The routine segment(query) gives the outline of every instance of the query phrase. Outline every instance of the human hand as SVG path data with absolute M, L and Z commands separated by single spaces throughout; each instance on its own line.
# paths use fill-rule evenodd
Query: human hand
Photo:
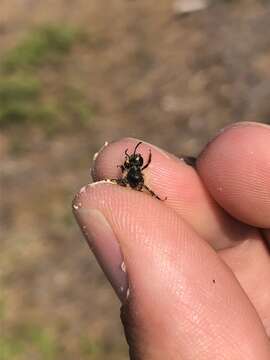
M 166 201 L 160 201 L 144 193 L 107 182 L 99 182 L 86 186 L 76 195 L 73 206 L 76 218 L 93 252 L 123 304 L 122 309 L 122 318 L 130 348 L 131 359 L 150 360 L 215 360 L 270 360 L 270 335 L 270 261 L 269 257 L 270 229 L 270 127 L 257 123 L 239 123 L 225 129 L 207 145 L 197 159 L 196 170 L 178 158 L 144 142 L 138 150 L 147 160 L 149 148 L 152 152 L 152 162 L 144 171 L 146 184 L 162 198 L 168 197 Z M 127 138 L 108 145 L 101 150 L 95 160 L 93 171 L 94 181 L 119 177 L 120 169 L 116 166 L 123 163 L 123 154 L 127 147 L 131 153 L 139 140 Z

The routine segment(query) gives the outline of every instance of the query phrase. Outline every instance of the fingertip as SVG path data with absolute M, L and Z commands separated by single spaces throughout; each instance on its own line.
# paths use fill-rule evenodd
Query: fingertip
M 146 191 L 149 195 L 153 191 L 156 196 L 162 200 L 162 204 L 171 208 L 194 228 L 206 241 L 210 243 L 216 248 L 222 248 L 230 246 L 241 238 L 246 229 L 241 225 L 226 214 L 209 195 L 194 167 L 196 163 L 196 159 L 191 157 L 185 157 L 179 158 L 149 143 L 143 142 L 137 150 L 143 157 L 146 162 L 150 151 L 152 156 L 150 165 L 143 171 L 144 185 L 150 189 L 150 191 Z M 102 149 L 96 158 L 94 165 L 94 180 L 98 181 L 102 179 L 121 179 L 123 175 L 119 166 L 124 164 L 125 158 L 125 152 L 126 148 L 130 154 L 134 151 L 136 144 L 142 142 L 138 139 L 130 138 L 124 138 L 110 144 Z
M 270 127 L 265 124 L 249 122 L 238 123 L 226 128 L 222 131 L 212 140 L 209 143 L 198 157 L 197 168 L 199 174 L 208 190 L 214 198 L 226 211 L 239 220 L 251 225 L 261 227 L 270 227 L 270 221 L 269 215 L 270 207 L 270 151 L 269 147 L 270 139 Z
M 139 147 L 136 152 L 141 154 L 146 161 L 150 153 L 152 153 L 152 158 L 155 162 L 155 166 L 150 165 L 150 168 L 153 170 L 164 167 L 165 161 L 175 159 L 180 162 L 180 159 L 160 148 L 152 144 L 146 142 L 139 139 L 130 137 L 127 137 L 110 143 L 102 147 L 96 155 L 94 159 L 93 168 L 93 179 L 96 181 L 106 178 L 110 177 L 114 177 L 120 174 L 119 165 L 123 164 L 126 149 L 131 154 L 139 143 L 141 145 Z
M 171 157 L 170 155 L 161 149 L 155 146 L 137 139 L 129 137 L 127 137 L 111 143 L 101 149 L 95 159 L 93 166 L 92 174 L 94 181 L 99 181 L 103 179 L 120 179 L 124 176 L 121 171 L 121 166 L 124 164 L 126 155 L 125 154 L 126 150 L 130 155 L 135 151 L 143 157 L 144 165 L 149 162 L 149 166 L 142 170 L 145 185 L 144 190 L 150 194 L 156 194 L 157 198 L 164 199 L 169 197 L 165 188 L 165 184 L 161 182 L 161 178 L 166 172 L 166 160 Z
M 93 159 L 93 166 L 91 168 L 91 175 L 94 181 L 98 181 L 98 175 L 96 171 L 96 164 L 99 163 L 98 157 L 102 156 L 103 151 L 109 144 L 108 140 L 107 142 L 106 140 L 105 142 L 99 150 L 95 153 L 94 152 Z

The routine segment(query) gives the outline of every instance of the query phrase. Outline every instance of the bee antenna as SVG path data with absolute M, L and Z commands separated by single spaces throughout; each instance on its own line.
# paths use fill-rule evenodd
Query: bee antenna
M 134 154 L 135 156 L 137 148 L 143 143 L 141 142 L 139 142 L 135 147 L 133 155 Z

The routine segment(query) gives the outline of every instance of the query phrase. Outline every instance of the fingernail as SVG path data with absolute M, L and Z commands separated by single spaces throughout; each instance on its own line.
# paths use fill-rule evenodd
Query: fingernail
M 115 291 L 121 302 L 124 302 L 127 296 L 128 284 L 128 279 L 120 247 L 116 237 L 110 225 L 102 213 L 98 210 L 81 208 L 75 204 L 74 207 L 74 213 L 77 221 L 87 241 L 90 248 L 94 254 L 99 264 Z
M 105 141 L 105 142 L 98 152 L 96 152 L 93 156 L 93 164 L 97 161 L 96 160 L 101 152 L 108 146 L 109 142 Z M 90 172 L 93 179 L 95 178 L 95 168 L 94 164 L 92 168 L 91 167 L 91 172 Z

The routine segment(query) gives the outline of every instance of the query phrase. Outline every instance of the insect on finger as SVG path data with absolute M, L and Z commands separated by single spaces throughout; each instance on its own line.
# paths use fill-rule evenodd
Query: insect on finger
M 148 167 L 152 160 L 152 154 L 149 148 L 149 156 L 146 164 L 143 167 L 144 161 L 143 156 L 137 152 L 138 147 L 142 144 L 142 142 L 138 142 L 135 147 L 133 152 L 130 156 L 128 153 L 128 149 L 126 149 L 124 153 L 125 155 L 125 160 L 122 165 L 118 165 L 121 169 L 122 173 L 122 177 L 118 179 L 111 179 L 121 186 L 128 186 L 135 190 L 140 191 L 146 190 L 150 194 L 154 197 L 158 199 L 163 201 L 168 198 L 162 199 L 157 195 L 147 186 L 144 183 L 144 177 L 143 170 Z

